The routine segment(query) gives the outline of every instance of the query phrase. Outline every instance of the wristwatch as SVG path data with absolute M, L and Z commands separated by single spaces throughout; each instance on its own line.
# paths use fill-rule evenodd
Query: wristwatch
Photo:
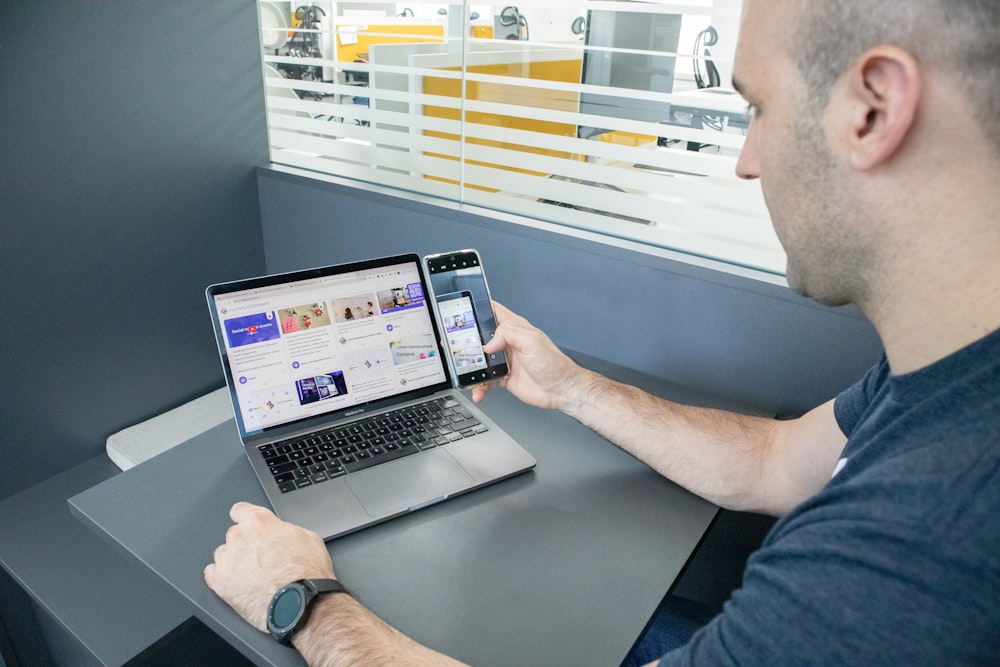
M 303 579 L 289 583 L 278 590 L 271 599 L 267 611 L 266 621 L 268 630 L 277 641 L 285 645 L 289 644 L 294 634 L 305 625 L 308 619 L 311 604 L 318 595 L 325 593 L 347 593 L 346 588 L 336 579 Z

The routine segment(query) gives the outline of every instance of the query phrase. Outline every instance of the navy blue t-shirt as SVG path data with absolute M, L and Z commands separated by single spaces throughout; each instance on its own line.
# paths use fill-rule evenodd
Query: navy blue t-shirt
M 956 665 L 979 664 L 1000 665 L 1000 334 L 999 330 L 931 366 L 900 376 L 893 376 L 885 359 L 835 400 L 835 418 L 848 439 L 840 468 L 823 490 L 776 523 L 760 549 L 749 558 L 741 589 L 736 590 L 722 613 L 699 631 L 686 646 L 664 656 L 661 665 Z

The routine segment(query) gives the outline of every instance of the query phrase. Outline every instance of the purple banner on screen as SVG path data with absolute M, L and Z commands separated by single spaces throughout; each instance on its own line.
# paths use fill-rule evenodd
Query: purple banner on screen
M 225 320 L 225 329 L 230 347 L 234 348 L 270 340 L 278 339 L 281 335 L 273 312 L 261 313 Z

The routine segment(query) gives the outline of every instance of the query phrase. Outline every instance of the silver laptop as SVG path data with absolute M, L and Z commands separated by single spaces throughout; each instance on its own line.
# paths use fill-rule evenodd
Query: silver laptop
M 536 460 L 450 384 L 427 284 L 418 255 L 403 255 L 212 285 L 205 290 L 243 447 L 277 515 L 331 539 L 531 469 Z

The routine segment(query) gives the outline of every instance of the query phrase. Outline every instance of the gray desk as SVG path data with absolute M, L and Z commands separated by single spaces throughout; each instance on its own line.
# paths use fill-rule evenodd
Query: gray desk
M 483 404 L 488 414 L 538 458 L 535 471 L 328 543 L 339 577 L 376 613 L 420 642 L 476 665 L 618 664 L 691 554 L 715 514 L 717 508 L 675 486 L 589 430 L 562 415 L 525 406 L 504 391 L 496 391 Z M 267 502 L 239 446 L 233 423 L 226 423 L 70 499 L 71 508 L 83 521 L 146 565 L 188 600 L 198 618 L 257 664 L 301 665 L 300 656 L 250 627 L 205 587 L 201 573 L 229 526 L 228 509 L 236 501 Z M 598 369 L 677 398 L 706 404 L 709 400 L 629 372 L 604 367 Z
M 74 638 L 95 664 L 115 666 L 126 664 L 183 623 L 193 614 L 190 605 L 159 578 L 134 558 L 109 551 L 107 545 L 70 514 L 66 499 L 112 477 L 119 471 L 103 454 L 0 503 L 0 565 L 68 636 Z M 48 660 L 43 647 L 27 647 L 40 652 L 38 656 L 27 658 L 29 662 Z M 66 663 L 79 664 L 81 656 L 71 656 Z

